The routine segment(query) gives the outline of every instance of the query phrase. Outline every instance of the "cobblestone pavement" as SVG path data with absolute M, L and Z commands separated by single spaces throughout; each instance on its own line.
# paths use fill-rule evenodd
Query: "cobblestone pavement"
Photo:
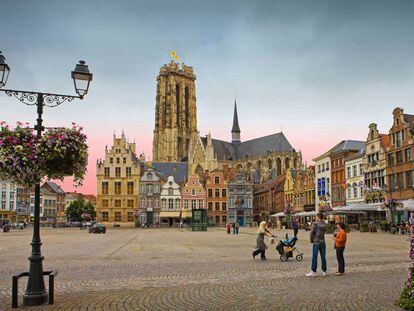
M 41 231 L 43 245 L 42 252 L 45 256 L 44 269 L 59 271 L 55 283 L 55 305 L 34 308 L 20 307 L 26 310 L 257 310 L 265 307 L 271 310 L 398 310 L 395 304 L 403 285 L 408 258 L 406 237 L 381 233 L 364 233 L 354 232 L 350 234 L 345 255 L 347 273 L 342 277 L 333 276 L 336 266 L 332 241 L 328 239 L 328 277 L 304 278 L 310 267 L 310 246 L 307 233 L 301 230 L 297 247 L 304 252 L 304 260 L 300 262 L 291 259 L 285 263 L 281 262 L 272 244 L 268 246 L 267 261 L 253 260 L 251 254 L 255 241 L 255 230 L 242 228 L 238 236 L 228 235 L 221 229 L 212 229 L 207 232 L 194 232 L 176 229 L 122 229 L 109 229 L 107 234 L 93 234 L 77 229 L 45 229 Z M 11 277 L 28 269 L 28 258 L 31 230 L 0 233 L 0 310 L 11 310 Z M 21 279 L 19 288 L 20 302 L 25 289 L 26 279 Z M 283 236 L 284 232 L 278 232 L 278 236 Z

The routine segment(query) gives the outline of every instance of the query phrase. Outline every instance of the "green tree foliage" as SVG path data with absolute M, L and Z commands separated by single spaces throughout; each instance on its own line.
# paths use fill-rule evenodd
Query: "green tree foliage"
M 85 220 L 82 218 L 82 214 L 86 213 L 90 215 L 91 219 L 94 219 L 96 216 L 96 212 L 94 209 L 94 207 L 91 202 L 86 202 L 83 198 L 79 197 L 76 201 L 72 202 L 66 210 L 67 219 L 71 221 L 80 221 Z

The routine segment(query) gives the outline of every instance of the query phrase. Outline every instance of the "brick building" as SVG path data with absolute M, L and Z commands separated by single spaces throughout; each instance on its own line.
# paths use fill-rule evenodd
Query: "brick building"
M 344 206 L 346 203 L 346 198 L 345 191 L 346 187 L 345 166 L 345 159 L 361 151 L 365 150 L 365 142 L 361 141 L 350 140 L 346 140 L 337 145 L 329 154 L 331 162 L 332 190 L 331 199 L 332 207 Z
M 395 108 L 393 112 L 393 124 L 389 132 L 389 142 L 386 151 L 386 170 L 388 177 L 388 198 L 396 199 L 404 203 L 406 200 L 414 198 L 414 185 L 413 181 L 414 177 L 414 161 L 413 157 L 414 135 L 414 115 L 404 114 L 402 108 Z
M 207 213 L 209 220 L 209 225 L 214 225 L 218 227 L 224 226 L 229 219 L 228 198 L 228 170 L 226 165 L 223 170 L 216 169 L 210 172 L 206 170 L 205 177 L 205 187 L 207 194 Z

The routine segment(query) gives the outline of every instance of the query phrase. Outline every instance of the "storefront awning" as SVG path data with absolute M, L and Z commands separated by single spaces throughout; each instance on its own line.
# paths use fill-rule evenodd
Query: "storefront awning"
M 179 218 L 180 216 L 180 212 L 170 211 L 161 211 L 160 214 L 160 218 Z
M 274 214 L 269 217 L 284 217 L 287 215 L 283 212 L 279 212 L 279 213 Z
M 414 199 L 409 199 L 407 200 L 401 200 L 401 202 L 403 205 L 402 210 L 414 211 Z
M 362 203 L 355 203 L 343 206 L 338 207 L 334 207 L 332 213 L 338 212 L 369 212 L 384 211 L 381 207 L 381 203 L 371 204 L 369 204 L 361 202 Z
M 296 217 L 303 217 L 316 216 L 317 212 L 315 211 L 305 211 L 297 213 L 293 216 Z

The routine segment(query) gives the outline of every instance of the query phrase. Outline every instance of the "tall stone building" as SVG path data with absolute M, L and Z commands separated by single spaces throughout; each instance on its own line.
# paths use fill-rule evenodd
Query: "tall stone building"
M 156 108 L 155 117 L 155 125 L 153 141 L 153 161 L 158 162 L 176 162 L 187 161 L 190 147 L 191 136 L 196 135 L 197 131 L 196 106 L 195 75 L 192 68 L 183 64 L 181 68 L 179 64 L 172 62 L 161 67 L 157 82 Z
M 96 169 L 97 171 L 97 218 L 99 222 L 134 222 L 134 211 L 138 210 L 139 198 L 139 183 L 141 171 L 145 165 L 136 157 L 135 151 L 136 145 L 128 142 L 123 132 L 121 137 L 113 136 L 113 146 L 109 149 L 105 147 L 105 159 L 98 160 Z

